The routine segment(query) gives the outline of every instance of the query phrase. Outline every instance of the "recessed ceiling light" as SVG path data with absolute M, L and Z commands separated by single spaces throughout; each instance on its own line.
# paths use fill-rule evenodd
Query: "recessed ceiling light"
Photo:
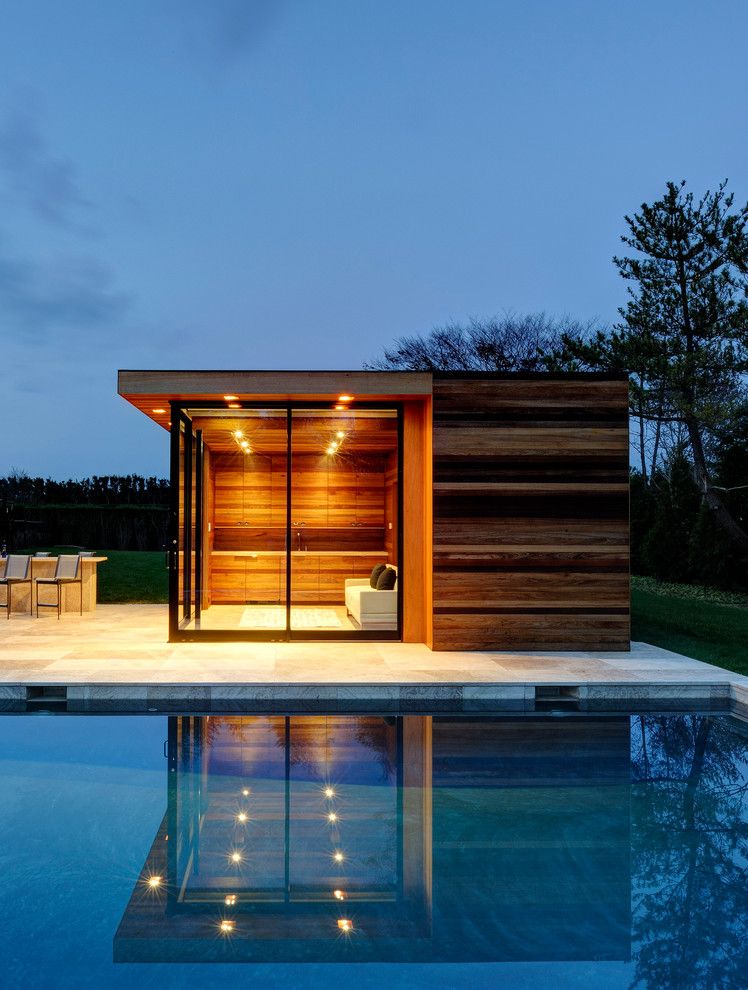
M 336 436 L 341 439 L 345 437 L 345 432 L 341 430 L 339 431 L 337 431 Z
M 151 875 L 148 879 L 148 884 L 151 888 L 156 889 L 161 885 L 162 879 L 161 875 Z
M 339 929 L 344 932 L 349 932 L 353 930 L 353 924 L 351 920 L 343 918 L 338 920 L 337 924 Z
M 158 414 L 163 414 L 166 412 L 165 408 L 154 408 L 153 407 L 152 412 Z
M 240 439 L 243 437 L 243 431 L 239 429 L 236 429 L 233 434 L 235 438 Z
M 345 403 L 350 402 L 354 400 L 354 396 L 346 394 L 343 394 L 339 396 L 338 402 Z
M 233 932 L 235 927 L 235 923 L 233 920 L 225 919 L 220 922 L 220 931 L 225 934 L 229 934 Z
M 224 400 L 228 402 L 233 401 L 238 399 L 237 395 L 230 394 L 228 395 L 224 395 Z

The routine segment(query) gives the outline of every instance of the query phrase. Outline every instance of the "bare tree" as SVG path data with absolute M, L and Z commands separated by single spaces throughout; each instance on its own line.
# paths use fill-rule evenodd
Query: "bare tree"
M 467 324 L 451 322 L 426 334 L 407 335 L 396 339 L 392 346 L 384 348 L 382 356 L 365 365 L 369 370 L 384 370 L 529 372 L 545 370 L 545 356 L 560 349 L 563 339 L 584 339 L 592 331 L 592 325 L 567 318 L 553 318 L 541 312 L 521 316 L 510 312 L 485 319 L 471 318 Z

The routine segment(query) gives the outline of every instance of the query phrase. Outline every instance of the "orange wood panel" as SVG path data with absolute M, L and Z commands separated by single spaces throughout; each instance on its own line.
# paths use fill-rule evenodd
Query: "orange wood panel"
M 404 404 L 403 441 L 403 638 L 405 642 L 424 642 L 431 646 L 432 636 L 432 510 L 431 401 L 410 401 Z

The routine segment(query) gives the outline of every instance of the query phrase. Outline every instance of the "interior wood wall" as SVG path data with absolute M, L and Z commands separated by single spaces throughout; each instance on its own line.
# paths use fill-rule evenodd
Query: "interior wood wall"
M 212 567 L 212 555 L 215 540 L 214 517 L 215 480 L 212 459 L 212 454 L 208 446 L 203 446 L 203 505 L 202 528 L 202 545 L 203 549 L 201 565 L 202 569 L 202 607 L 208 608 L 212 603 L 212 588 L 213 584 Z
M 385 519 L 385 454 L 350 455 L 338 457 L 294 454 L 291 500 L 292 533 L 296 550 L 297 533 L 301 532 L 301 542 L 311 550 L 334 549 L 383 550 Z M 285 548 L 287 482 L 285 454 L 271 455 L 220 454 L 213 455 L 215 549 L 281 550 Z
M 391 563 L 398 564 L 398 505 L 399 501 L 398 492 L 398 458 L 396 453 L 392 452 L 387 455 L 386 460 L 384 482 L 384 547 L 387 554 L 387 560 Z
M 625 650 L 629 649 L 629 547 L 627 382 L 621 380 L 533 378 L 489 379 L 433 377 L 433 649 L 578 649 Z

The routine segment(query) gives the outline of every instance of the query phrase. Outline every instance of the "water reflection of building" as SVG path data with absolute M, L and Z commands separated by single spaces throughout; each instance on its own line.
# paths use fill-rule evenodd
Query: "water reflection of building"
M 115 961 L 259 960 L 383 960 L 628 959 L 630 919 L 629 820 L 629 719 L 447 719 L 426 717 L 320 716 L 169 718 L 168 809 L 114 939 Z

